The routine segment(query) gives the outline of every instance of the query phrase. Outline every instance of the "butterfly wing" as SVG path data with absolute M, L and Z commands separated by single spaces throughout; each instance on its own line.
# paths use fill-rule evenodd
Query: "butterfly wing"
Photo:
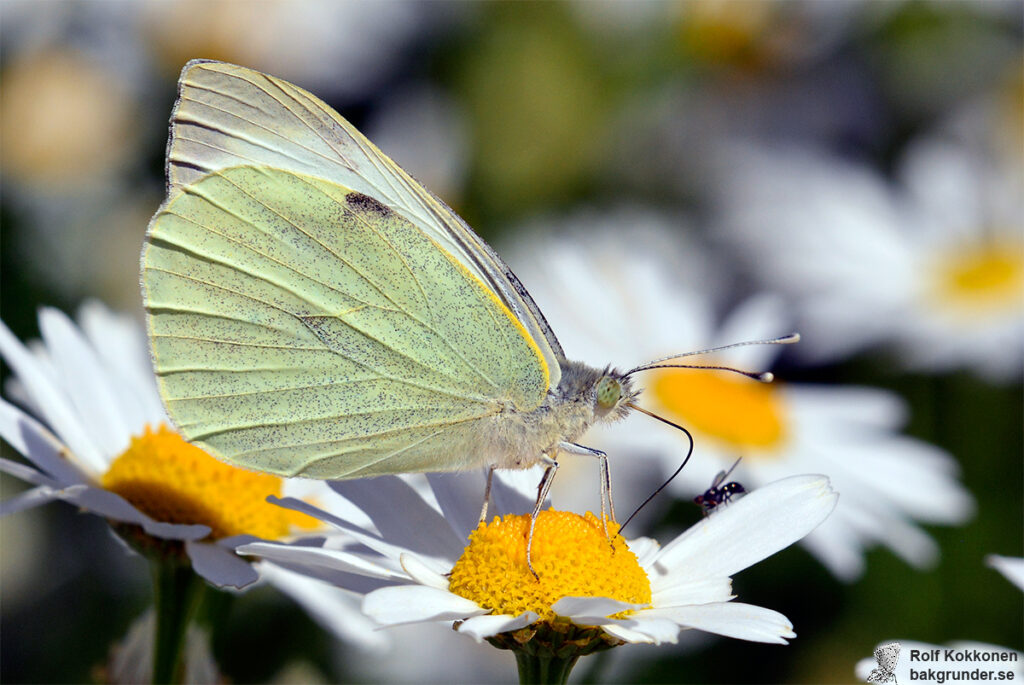
M 242 165 L 267 166 L 325 178 L 356 192 L 366 194 L 410 220 L 487 286 L 521 323 L 541 351 L 550 372 L 553 388 L 560 380 L 559 358 L 564 357 L 560 344 L 536 304 L 507 265 L 457 214 L 399 167 L 335 111 L 313 95 L 285 81 L 240 66 L 196 59 L 184 67 L 179 84 L 179 98 L 172 116 L 171 137 L 168 147 L 168 186 L 171 195 L 211 171 Z
M 368 197 L 329 180 L 269 166 L 243 166 L 210 171 L 177 188 L 151 222 L 143 258 L 144 293 L 156 372 L 170 417 L 189 439 L 232 463 L 284 475 L 342 478 L 403 472 L 457 470 L 480 464 L 485 455 L 477 447 L 486 422 L 509 406 L 525 411 L 539 406 L 549 388 L 548 367 L 532 337 L 493 292 L 419 226 Z

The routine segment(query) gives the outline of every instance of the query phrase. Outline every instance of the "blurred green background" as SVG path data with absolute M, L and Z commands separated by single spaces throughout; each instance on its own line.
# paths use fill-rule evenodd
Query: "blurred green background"
M 973 102 L 991 97 L 1022 109 L 1022 8 L 1017 2 L 867 2 L 854 0 L 687 2 L 213 2 L 42 2 L 5 0 L 0 6 L 0 252 L 2 320 L 22 339 L 37 337 L 36 308 L 47 304 L 72 312 L 89 296 L 139 315 L 138 257 L 147 220 L 161 201 L 163 152 L 178 71 L 189 58 L 207 57 L 237 62 L 288 79 L 325 99 L 457 211 L 488 241 L 507 241 L 518 222 L 582 207 L 624 203 L 689 214 L 691 231 L 709 233 L 701 139 L 714 136 L 797 141 L 848 155 L 887 174 L 906 143 Z M 865 577 L 849 585 L 837 581 L 802 548 L 789 549 L 734 578 L 737 595 L 788 615 L 800 636 L 787 648 L 711 638 L 678 647 L 623 647 L 643 653 L 623 679 L 635 682 L 853 682 L 853 664 L 882 640 L 901 637 L 940 644 L 961 638 L 1024 649 L 1024 606 L 1021 591 L 983 564 L 985 554 L 1024 555 L 1021 378 L 986 383 L 967 371 L 909 374 L 882 355 L 867 353 L 814 367 L 790 362 L 777 371 L 786 380 L 889 388 L 910 402 L 909 434 L 949 450 L 963 467 L 962 481 L 978 501 L 978 514 L 964 526 L 928 528 L 941 547 L 941 562 L 931 571 L 916 571 L 883 549 L 869 552 Z M 57 504 L 1 521 L 0 678 L 3 682 L 78 682 L 96 678 L 110 648 L 151 601 L 146 565 L 125 553 L 100 521 Z M 223 671 L 233 682 L 388 681 L 387 658 L 376 664 L 326 635 L 290 601 L 264 588 L 238 597 L 215 647 Z M 580 663 L 573 677 L 602 683 L 602 660 Z M 672 525 L 686 525 L 700 513 L 684 502 L 671 509 Z M 739 285 L 751 277 L 726 253 L 723 260 Z M 24 486 L 4 476 L 4 497 Z M 455 682 L 477 682 L 473 673 L 454 673 Z M 1024 158 L 1020 140 L 1006 143 Z

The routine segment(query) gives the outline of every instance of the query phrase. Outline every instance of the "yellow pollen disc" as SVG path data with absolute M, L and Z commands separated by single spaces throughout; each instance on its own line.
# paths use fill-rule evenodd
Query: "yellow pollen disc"
M 775 386 L 725 372 L 681 369 L 653 371 L 649 389 L 661 405 L 676 421 L 687 427 L 719 440 L 738 450 L 747 448 L 772 449 L 781 447 L 787 437 L 785 412 Z
M 265 502 L 267 495 L 281 496 L 282 479 L 276 476 L 248 471 L 221 462 L 184 440 L 179 434 L 162 425 L 156 432 L 147 427 L 144 434 L 133 438 L 127 450 L 115 459 L 101 479 L 104 488 L 120 495 L 153 519 L 167 523 L 208 525 L 212 529 L 211 537 L 215 539 L 246 533 L 271 540 L 288 535 L 291 525 L 315 529 L 320 523 L 311 517 Z
M 649 604 L 651 600 L 650 581 L 621 536 L 617 537 L 618 524 L 608 521 L 608 531 L 611 541 L 606 536 L 600 519 L 589 512 L 583 517 L 575 513 L 547 510 L 538 514 L 530 557 L 540 579 L 535 578 L 527 566 L 526 547 L 530 517 L 510 515 L 479 526 L 469 537 L 469 544 L 451 572 L 449 591 L 472 600 L 496 614 L 518 615 L 526 611 L 536 612 L 542 621 L 551 621 L 556 617 L 550 606 L 565 596 L 586 597 L 606 597 L 630 603 Z
M 975 310 L 983 308 L 999 308 L 1024 304 L 1024 245 L 986 245 L 973 249 L 961 250 L 947 256 L 939 266 L 939 295 L 944 301 Z

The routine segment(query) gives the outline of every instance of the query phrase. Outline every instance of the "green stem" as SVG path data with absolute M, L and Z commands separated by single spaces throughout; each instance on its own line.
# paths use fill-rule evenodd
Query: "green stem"
M 183 656 L 188 626 L 205 584 L 193 571 L 189 565 L 168 561 L 153 561 L 152 566 L 156 620 L 153 660 L 153 683 L 159 685 L 170 685 L 183 682 L 184 676 Z
M 565 685 L 568 681 L 569 676 L 580 655 L 563 658 L 554 656 L 544 656 L 529 654 L 524 651 L 514 650 L 519 674 L 519 681 L 521 685 Z

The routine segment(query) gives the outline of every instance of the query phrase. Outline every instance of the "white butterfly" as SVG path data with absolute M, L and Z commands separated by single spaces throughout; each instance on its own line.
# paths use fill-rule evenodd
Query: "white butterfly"
M 601 459 L 603 495 L 612 516 L 606 454 L 575 442 L 592 424 L 617 419 L 639 408 L 633 374 L 673 365 L 677 354 L 621 372 L 568 360 L 541 312 L 507 265 L 446 205 L 407 174 L 326 104 L 297 86 L 244 67 L 196 59 L 183 69 L 167 153 L 168 194 L 149 227 L 142 261 L 144 294 L 154 364 L 167 413 L 187 439 L 230 463 L 279 475 L 342 479 L 411 472 L 457 471 L 480 467 L 520 469 L 540 463 L 547 467 L 534 513 L 538 511 L 563 453 L 587 454 Z

